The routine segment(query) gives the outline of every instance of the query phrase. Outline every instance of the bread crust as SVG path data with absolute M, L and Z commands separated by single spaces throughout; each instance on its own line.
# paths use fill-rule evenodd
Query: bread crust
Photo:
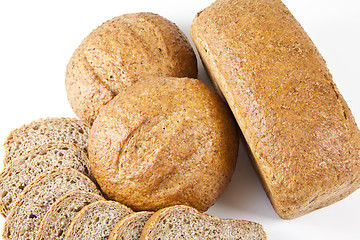
M 125 14 L 114 18 L 104 23 L 89 34 L 75 51 L 67 66 L 65 83 L 68 99 L 74 111 L 78 117 L 92 124 L 102 106 L 108 102 L 123 89 L 148 76 L 197 77 L 197 63 L 195 53 L 183 32 L 172 22 L 154 13 L 145 12 L 139 13 Z
M 93 173 L 102 190 L 112 199 L 116 200 L 138 211 L 153 211 L 168 206 L 179 204 L 190 205 L 202 211 L 207 210 L 214 202 L 230 181 L 236 163 L 238 147 L 238 133 L 235 121 L 225 103 L 207 86 L 199 80 L 187 78 L 154 78 L 138 82 L 116 97 L 104 107 L 92 127 L 88 144 L 90 165 Z
M 209 7 L 196 15 L 191 27 L 191 35 L 212 80 L 225 97 L 242 131 L 247 142 L 265 189 L 277 213 L 284 219 L 292 219 L 333 203 L 342 199 L 357 189 L 360 184 L 360 133 L 353 116 L 344 99 L 338 91 L 324 60 L 312 41 L 284 4 L 279 0 L 218 0 Z

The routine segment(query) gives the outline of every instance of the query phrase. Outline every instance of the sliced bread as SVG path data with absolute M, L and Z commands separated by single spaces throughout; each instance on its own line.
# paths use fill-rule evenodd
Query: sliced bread
M 78 171 L 68 167 L 63 168 L 58 168 L 45 173 L 36 178 L 33 182 L 26 187 L 14 203 L 12 208 L 8 215 L 4 225 L 3 234 L 3 238 L 6 239 L 34 239 L 42 219 L 50 207 L 58 198 L 71 191 L 78 190 L 83 190 L 100 194 L 100 192 L 92 181 L 83 174 Z
M 126 216 L 117 223 L 114 227 L 108 239 L 109 240 L 139 240 L 141 236 L 142 231 L 145 224 L 148 220 L 153 214 L 153 212 L 143 211 L 141 212 L 135 212 Z
M 4 164 L 6 165 L 12 160 L 22 155 L 22 154 L 33 146 L 56 141 L 69 142 L 74 143 L 87 153 L 87 142 L 89 126 L 79 120 L 72 118 L 45 118 L 43 119 L 39 119 L 24 125 L 12 131 L 11 132 L 5 141 L 4 146 L 5 153 L 4 154 Z
M 262 240 L 266 239 L 266 235 L 261 225 L 257 223 L 241 220 L 223 219 L 200 212 L 193 208 L 181 205 L 165 208 L 156 212 L 146 223 L 142 232 L 141 239 L 146 240 L 154 239 L 158 240 L 165 239 L 225 239 L 229 240 L 233 239 Z
M 79 171 L 93 179 L 90 173 L 90 166 L 86 154 L 78 147 L 74 144 L 71 143 L 55 142 L 35 146 L 31 149 L 9 163 L 0 173 L 0 210 L 2 215 L 6 216 L 10 210 L 13 203 L 25 187 L 41 174 L 53 169 L 61 167 L 71 167 Z
M 117 202 L 113 201 L 98 201 L 84 207 L 74 218 L 71 223 L 66 233 L 65 240 L 82 239 L 90 239 L 94 240 L 101 239 L 108 239 L 109 235 L 113 228 L 116 223 L 121 219 L 127 215 L 132 213 L 133 211 L 129 208 Z
M 98 201 L 105 200 L 103 197 L 97 194 L 80 190 L 76 190 L 66 194 L 58 199 L 50 208 L 46 214 L 41 222 L 38 232 L 37 232 L 35 240 L 49 240 L 47 239 L 58 240 L 63 239 L 68 228 L 72 220 L 75 216 L 82 208 L 91 203 Z

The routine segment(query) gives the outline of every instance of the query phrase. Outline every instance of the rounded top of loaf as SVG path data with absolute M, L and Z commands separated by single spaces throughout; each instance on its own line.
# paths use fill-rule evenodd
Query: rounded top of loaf
M 203 211 L 210 207 L 229 182 L 234 169 L 237 156 L 238 144 L 238 134 L 235 122 L 229 110 L 217 94 L 199 80 L 186 78 L 152 78 L 145 81 L 140 81 L 118 95 L 104 107 L 92 127 L 88 144 L 91 169 L 101 188 L 109 197 L 137 210 L 155 210 L 177 204 L 187 204 Z
M 195 54 L 185 34 L 172 22 L 157 14 L 145 12 L 122 15 L 107 21 L 95 29 L 84 39 L 71 58 L 67 67 L 66 76 L 66 86 L 68 98 L 75 113 L 82 119 L 92 123 L 98 113 L 99 109 L 123 89 L 131 85 L 135 82 L 147 76 L 195 77 L 197 77 L 197 62 Z

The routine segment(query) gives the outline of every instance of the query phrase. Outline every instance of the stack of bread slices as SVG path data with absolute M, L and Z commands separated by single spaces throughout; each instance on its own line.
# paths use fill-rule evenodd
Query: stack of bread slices
M 155 212 L 145 211 L 135 212 L 123 204 L 105 198 L 97 185 L 90 168 L 86 152 L 87 138 L 89 126 L 77 119 L 63 118 L 47 118 L 34 121 L 12 131 L 5 142 L 5 166 L 0 175 L 0 200 L 1 212 L 6 218 L 3 234 L 3 239 L 141 239 L 192 239 L 196 238 L 231 239 L 266 239 L 261 224 L 246 221 L 234 220 L 225 220 L 202 213 L 191 207 L 180 205 L 165 208 Z

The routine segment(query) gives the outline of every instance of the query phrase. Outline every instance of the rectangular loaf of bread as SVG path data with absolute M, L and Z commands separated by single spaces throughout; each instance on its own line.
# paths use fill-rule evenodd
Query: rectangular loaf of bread
M 196 15 L 191 28 L 191 35 L 204 63 L 215 86 L 225 98 L 233 112 L 247 142 L 256 167 L 263 181 L 264 187 L 278 215 L 285 219 L 292 219 L 333 203 L 346 197 L 360 186 L 360 133 L 353 116 L 345 101 L 336 86 L 323 58 L 307 34 L 281 0 L 218 0 L 209 7 Z

